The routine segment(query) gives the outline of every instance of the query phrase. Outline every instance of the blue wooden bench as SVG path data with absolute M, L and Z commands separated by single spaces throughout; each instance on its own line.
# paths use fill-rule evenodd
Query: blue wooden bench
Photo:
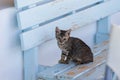
M 17 15 L 18 25 L 21 31 L 20 37 L 21 45 L 21 50 L 23 51 L 24 71 L 24 80 L 75 80 L 97 80 L 103 78 L 104 73 L 105 69 L 105 64 L 107 49 L 107 45 L 104 41 L 109 39 L 109 29 L 108 29 L 110 25 L 109 20 L 109 16 L 119 11 L 120 9 L 120 0 L 15 0 L 15 4 L 17 11 Z M 60 26 L 61 29 L 66 29 L 71 28 L 74 30 L 75 28 L 79 28 L 96 21 L 97 23 L 97 31 L 95 37 L 95 47 L 92 49 L 94 53 L 94 63 L 87 64 L 85 65 L 75 66 L 73 62 L 67 65 L 63 64 L 57 64 L 52 67 L 42 66 L 43 65 L 38 65 L 37 59 L 38 51 L 38 45 L 40 45 L 45 42 L 50 40 L 51 39 L 55 38 L 54 31 L 56 26 Z M 73 25 L 78 25 L 76 26 Z

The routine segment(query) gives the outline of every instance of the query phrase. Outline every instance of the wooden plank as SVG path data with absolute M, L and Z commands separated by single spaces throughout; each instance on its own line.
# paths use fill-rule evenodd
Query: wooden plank
M 113 77 L 113 79 L 111 80 L 118 80 L 118 78 L 116 74 L 114 72 Z
M 23 79 L 26 80 L 36 80 L 37 79 L 37 75 L 36 77 L 38 70 L 38 64 L 37 60 L 38 48 L 34 48 L 23 52 L 23 63 L 24 61 L 23 65 L 24 63 L 23 67 L 24 71 L 24 75 Z
M 55 79 L 54 76 L 56 74 L 67 70 L 68 69 L 69 69 L 75 66 L 75 64 L 70 64 L 72 63 L 68 64 L 57 64 L 54 66 L 53 66 L 50 68 L 38 73 L 38 77 L 41 79 L 47 79 L 50 80 L 48 79 L 53 80 Z
M 111 68 L 107 65 L 106 68 L 105 76 L 104 80 L 112 80 L 113 76 L 113 72 Z
M 73 79 L 75 80 L 104 80 L 105 66 L 107 64 L 104 63 L 100 65 L 99 65 L 87 72 L 81 76 L 76 78 Z
M 108 17 L 106 17 L 97 21 L 97 31 L 95 39 L 95 42 L 96 44 L 109 39 L 110 25 L 110 18 Z
M 107 41 L 105 41 L 101 43 L 94 45 L 94 47 L 93 52 L 96 53 L 101 53 L 98 51 L 103 51 L 103 50 L 108 48 L 109 47 L 108 43 L 109 43 L 108 39 Z M 101 49 L 101 47 L 102 47 L 102 48 Z
M 119 80 L 118 76 L 116 74 L 110 67 L 110 66 L 107 65 L 106 68 L 104 80 Z
M 97 21 L 97 32 L 100 33 L 106 33 L 104 34 L 109 33 L 110 29 L 109 30 L 110 26 L 110 17 L 108 16 L 106 17 L 101 19 Z
M 99 73 L 96 74 L 96 78 L 94 72 L 93 74 L 91 73 L 91 75 L 89 74 L 91 71 L 92 70 L 94 69 L 95 73 L 97 72 L 95 71 L 97 68 L 101 68 L 99 66 L 103 65 L 105 62 L 107 55 L 108 51 L 107 53 L 107 50 L 103 50 L 101 53 L 94 58 L 94 63 L 87 64 L 81 65 L 74 67 L 71 69 L 63 73 L 57 75 L 58 80 L 59 79 L 72 80 L 82 80 L 80 79 L 84 80 L 88 80 L 88 79 L 92 80 L 96 80 L 97 77 L 101 76 L 99 75 L 101 74 L 97 75 Z M 102 72 L 104 72 L 105 68 L 105 64 L 102 69 Z
M 75 64 L 71 63 L 67 65 L 63 64 L 58 64 L 54 66 L 52 66 L 52 68 L 47 69 L 44 71 L 38 73 L 38 78 L 48 80 L 56 80 L 56 78 L 62 78 L 58 75 L 61 75 L 65 73 L 66 71 L 71 70 L 71 68 L 75 67 Z M 105 45 L 109 42 L 105 42 L 99 45 L 96 45 L 94 49 L 96 49 L 92 51 L 94 51 L 94 56 L 96 56 L 100 54 L 100 53 L 106 49 L 107 49 L 107 45 Z M 96 60 L 98 61 L 101 59 Z M 86 64 L 89 65 L 91 64 Z M 66 80 L 65 78 L 64 80 Z M 105 48 L 105 46 L 106 46 L 106 47 Z M 100 57 L 100 56 L 99 55 L 99 57 Z
M 48 20 L 56 18 L 64 15 L 75 10 L 80 9 L 87 6 L 92 5 L 98 2 L 103 1 L 101 0 L 57 0 L 50 2 L 46 4 L 35 7 L 24 11 L 18 13 L 18 20 L 19 26 L 21 29 L 25 29 L 34 25 L 48 21 Z
M 95 42 L 95 44 L 97 44 L 109 39 L 109 35 L 110 37 L 109 33 L 104 34 L 106 33 L 97 33 L 95 39 L 96 37 Z
M 49 66 L 41 65 L 40 65 L 39 63 L 38 68 L 38 72 L 40 72 L 45 70 L 52 67 Z
M 17 9 L 28 6 L 35 3 L 45 1 L 43 0 L 14 0 L 15 2 L 16 7 Z
M 63 29 L 65 29 L 75 27 L 75 28 L 78 27 L 83 26 L 90 23 L 100 19 L 101 18 L 103 18 L 116 12 L 119 10 L 120 10 L 120 6 L 119 4 L 120 0 L 111 0 L 109 1 L 108 1 L 104 3 L 102 3 L 98 5 L 87 9 L 79 12 L 77 13 L 66 17 L 50 23 L 42 26 L 40 27 L 27 32 L 23 32 L 25 33 L 21 34 L 22 44 L 22 49 L 25 50 L 29 49 L 38 45 L 46 41 L 55 37 L 55 27 L 58 26 Z M 113 5 L 119 5 L 117 6 L 111 6 Z M 34 36 L 35 35 L 37 36 Z

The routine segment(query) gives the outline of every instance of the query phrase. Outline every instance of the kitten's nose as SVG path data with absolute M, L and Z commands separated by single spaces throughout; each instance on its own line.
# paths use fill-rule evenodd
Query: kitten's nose
M 60 39 L 60 43 L 64 42 L 63 41 L 63 39 Z
M 62 43 L 62 40 L 59 41 Z

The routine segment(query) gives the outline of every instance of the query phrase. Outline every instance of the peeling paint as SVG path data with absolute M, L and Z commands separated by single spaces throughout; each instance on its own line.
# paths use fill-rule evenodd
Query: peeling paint
M 71 71 L 66 74 L 68 75 L 76 75 L 74 74 L 76 73 Z

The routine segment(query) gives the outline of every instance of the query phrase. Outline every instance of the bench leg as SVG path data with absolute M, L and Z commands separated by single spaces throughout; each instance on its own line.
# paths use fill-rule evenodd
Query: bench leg
M 97 21 L 97 30 L 95 38 L 95 43 L 97 43 L 95 44 L 100 43 L 104 41 L 109 39 L 109 34 L 110 26 L 110 22 L 109 17 L 104 17 L 106 18 L 103 18 Z
M 23 60 L 24 68 L 23 66 L 24 70 L 24 74 L 23 72 L 24 76 L 24 79 L 22 80 L 36 80 L 36 77 L 38 69 L 37 56 L 38 49 L 36 48 L 32 49 L 31 49 L 23 52 Z
M 118 80 L 117 76 L 114 72 L 113 77 L 113 79 L 111 80 Z
M 107 66 L 106 67 L 105 77 L 104 80 L 113 80 L 113 74 L 114 74 L 112 70 Z

